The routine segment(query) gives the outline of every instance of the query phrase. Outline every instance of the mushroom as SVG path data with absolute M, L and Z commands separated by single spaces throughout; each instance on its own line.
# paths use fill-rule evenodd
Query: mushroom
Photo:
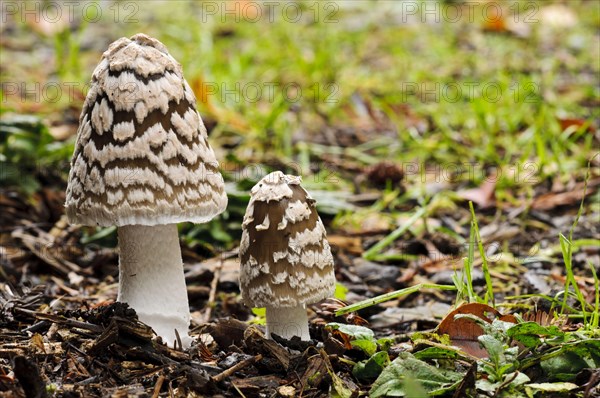
M 207 142 L 207 132 L 196 109 L 194 94 L 183 76 L 181 67 L 160 41 L 143 34 L 137 34 L 130 39 L 122 38 L 111 44 L 93 73 L 91 85 L 82 110 L 66 193 L 66 213 L 70 223 L 94 226 L 117 226 L 120 250 L 118 300 L 135 309 L 141 321 L 148 324 L 168 345 L 174 345 L 178 335 L 184 348 L 189 347 L 191 339 L 188 335 L 190 315 L 177 227 L 178 222 L 206 223 L 223 211 L 228 203 L 223 180 L 213 151 Z
M 297 336 L 306 341 L 310 339 L 306 306 L 333 295 L 335 288 L 334 263 L 324 226 L 316 211 L 316 201 L 300 186 L 301 178 L 276 171 L 266 176 L 252 188 L 250 200 L 243 221 L 239 256 L 241 264 L 240 283 L 242 298 L 245 304 L 251 307 L 266 307 L 267 338 L 271 338 L 272 333 L 288 339 Z

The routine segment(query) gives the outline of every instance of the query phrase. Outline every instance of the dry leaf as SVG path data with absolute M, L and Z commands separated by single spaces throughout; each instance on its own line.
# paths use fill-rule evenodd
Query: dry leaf
M 327 237 L 327 238 L 330 245 L 334 248 L 340 249 L 349 253 L 358 255 L 362 254 L 363 250 L 362 245 L 362 241 L 360 237 L 351 237 L 340 235 L 331 235 Z
M 507 23 L 503 15 L 502 9 L 498 7 L 489 7 L 483 26 L 483 30 L 489 32 L 500 33 L 504 33 L 508 31 Z
M 39 333 L 35 333 L 31 338 L 30 342 L 32 346 L 38 349 L 45 354 L 46 354 L 43 338 Z
M 559 126 L 560 124 L 561 131 L 565 131 L 567 129 L 571 127 L 578 129 L 586 125 L 586 132 L 591 132 L 595 130 L 595 126 L 587 120 L 578 118 L 558 118 Z
M 597 190 L 597 188 L 600 184 L 600 179 L 595 179 L 588 182 L 587 186 L 587 190 L 584 190 L 585 183 L 579 183 L 572 189 L 568 191 L 556 193 L 555 192 L 551 192 L 541 195 L 534 199 L 531 208 L 537 210 L 550 210 L 560 206 L 577 205 L 581 202 L 585 194 L 586 197 L 594 194 Z
M 471 201 L 476 204 L 481 208 L 488 208 L 493 206 L 496 204 L 495 193 L 497 178 L 490 176 L 477 188 L 460 191 L 458 192 L 458 196 L 463 199 Z
M 455 316 L 465 314 L 473 315 L 489 323 L 495 318 L 508 322 L 516 323 L 516 319 L 511 315 L 502 316 L 497 310 L 485 304 L 477 303 L 470 303 L 461 306 L 448 314 L 438 326 L 437 333 L 441 335 L 446 334 L 450 337 L 452 344 L 460 348 L 469 354 L 479 358 L 483 358 L 488 356 L 487 351 L 480 347 L 478 337 L 484 334 L 483 328 L 470 318 L 460 318 L 456 319 Z

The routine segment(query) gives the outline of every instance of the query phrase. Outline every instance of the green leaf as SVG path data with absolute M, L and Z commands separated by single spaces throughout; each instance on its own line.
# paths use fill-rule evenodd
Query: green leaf
M 406 393 L 406 397 L 415 398 L 427 398 L 429 395 L 423 386 L 416 380 L 411 378 L 407 378 L 404 382 L 404 388 Z
M 581 356 L 574 352 L 567 351 L 558 356 L 550 358 L 541 362 L 540 364 L 542 368 L 546 373 L 549 378 L 553 378 L 562 381 L 566 381 L 573 380 L 578 373 L 583 369 L 589 367 L 589 365 Z
M 532 380 L 525 374 L 520 372 L 514 372 L 512 373 L 506 374 L 504 377 L 505 384 L 507 380 L 511 380 L 509 384 L 509 386 L 516 387 L 524 384 Z
M 357 339 L 359 340 L 354 340 L 350 342 L 350 343 L 354 349 L 355 348 L 362 350 L 366 354 L 370 356 L 374 354 L 377 350 L 377 344 L 374 340 L 370 339 Z
M 225 231 L 221 223 L 211 223 L 210 226 L 210 233 L 213 239 L 214 239 L 219 242 L 225 243 L 229 243 L 233 240 L 231 235 Z
M 346 299 L 346 294 L 348 293 L 349 289 L 341 283 L 337 281 L 334 296 L 334 297 L 339 300 L 345 301 Z
M 394 343 L 394 339 L 392 338 L 381 338 L 376 341 L 376 342 L 378 346 L 379 346 L 381 351 L 388 351 Z
M 557 326 L 550 326 L 546 327 L 542 326 L 535 322 L 526 322 L 515 325 L 507 330 L 508 337 L 513 337 L 520 334 L 535 334 L 541 336 L 563 336 L 565 333 L 561 331 Z
M 329 372 L 332 378 L 333 382 L 333 386 L 335 390 L 339 397 L 344 398 L 351 398 L 353 394 L 353 392 L 339 376 L 332 371 Z
M 386 351 L 382 351 L 374 354 L 367 360 L 359 362 L 354 366 L 352 372 L 354 376 L 358 379 L 362 381 L 371 381 L 379 376 L 379 375 L 383 370 L 390 362 L 389 356 Z
M 526 383 L 530 381 L 529 377 L 523 373 L 519 372 L 513 372 L 505 375 L 499 380 L 495 382 L 488 379 L 480 379 L 476 381 L 476 388 L 487 393 L 495 394 L 501 389 L 505 389 L 509 390 L 517 387 Z M 513 391 L 511 396 L 515 395 L 517 391 Z
M 432 359 L 453 359 L 459 356 L 457 351 L 453 349 L 449 348 L 433 347 L 429 347 L 415 353 L 413 354 L 416 358 L 421 360 Z
M 81 239 L 81 243 L 84 244 L 88 244 L 102 239 L 115 233 L 116 233 L 117 227 L 113 226 L 109 227 L 100 227 L 96 228 L 96 232 L 94 234 L 87 236 L 83 236 Z
M 351 337 L 351 344 L 353 348 L 359 349 L 366 353 L 369 356 L 373 355 L 378 349 L 377 342 L 374 337 L 374 333 L 371 329 L 361 326 L 336 323 L 330 323 L 326 326 L 334 330 L 338 330 L 343 333 Z
M 383 397 L 409 397 L 406 380 L 418 381 L 426 392 L 431 396 L 438 395 L 453 390 L 463 377 L 463 374 L 457 372 L 445 370 L 441 370 L 426 363 L 416 358 L 411 353 L 403 352 L 387 367 L 383 371 L 374 383 L 370 391 L 370 397 L 374 398 Z
M 342 324 L 333 322 L 335 323 L 329 323 L 326 325 L 334 330 L 339 330 L 339 331 L 352 337 L 357 340 L 363 339 L 368 340 L 374 340 L 374 332 L 370 329 L 362 326 Z
M 518 341 L 528 348 L 533 348 L 539 346 L 542 342 L 540 338 L 536 335 L 523 334 L 519 334 L 514 337 L 514 339 Z
M 16 115 L 0 121 L 0 185 L 17 187 L 29 195 L 40 188 L 40 174 L 64 178 L 63 171 L 73 151 L 72 141 L 55 142 L 41 118 L 27 115 Z
M 255 316 L 255 318 L 250 321 L 250 323 L 255 324 L 262 325 L 266 325 L 266 308 L 262 307 L 263 308 L 252 308 L 252 312 Z
M 481 391 L 492 394 L 496 392 L 497 388 L 503 383 L 501 381 L 495 382 L 491 382 L 490 380 L 486 379 L 480 379 L 476 381 L 476 388 Z
M 505 347 L 503 343 L 495 338 L 489 335 L 482 335 L 478 337 L 478 340 L 484 348 L 488 352 L 489 358 L 494 364 L 499 365 L 505 363 L 504 359 L 504 355 Z
M 545 327 L 540 325 L 535 322 L 525 322 L 515 325 L 507 330 L 507 335 L 512 338 L 520 342 L 529 348 L 535 347 L 541 344 L 540 336 L 564 337 L 565 333 L 559 330 L 558 327 L 554 326 Z
M 421 340 L 426 343 L 429 342 L 436 342 L 444 345 L 451 346 L 452 342 L 448 334 L 440 335 L 436 333 L 422 332 L 414 332 L 410 337 L 414 344 L 418 344 Z
M 572 344 L 564 345 L 565 349 L 573 352 L 584 358 L 588 358 L 590 362 L 590 367 L 595 368 L 600 367 L 600 339 L 587 339 L 578 341 Z
M 505 343 L 490 335 L 486 334 L 478 337 L 480 343 L 488 353 L 491 364 L 483 364 L 482 367 L 483 371 L 489 375 L 492 382 L 494 382 L 502 379 L 504 374 L 517 366 L 518 347 L 508 347 Z

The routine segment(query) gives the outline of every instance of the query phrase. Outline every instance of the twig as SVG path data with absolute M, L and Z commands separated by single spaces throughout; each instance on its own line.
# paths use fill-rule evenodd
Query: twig
M 14 311 L 39 319 L 52 322 L 83 329 L 89 330 L 95 332 L 101 332 L 105 329 L 103 327 L 89 323 L 70 319 L 57 315 L 51 314 L 47 314 L 33 311 L 22 308 L 15 308 Z
M 29 327 L 23 329 L 23 332 L 29 332 L 33 333 L 37 332 L 42 329 L 48 326 L 51 322 L 44 320 L 37 322 Z
M 158 398 L 159 396 L 160 391 L 162 387 L 163 381 L 164 383 L 165 378 L 164 374 L 161 374 L 158 378 L 155 385 L 153 393 L 152 398 Z
M 242 391 L 240 390 L 236 384 L 232 382 L 231 384 L 232 384 L 235 390 L 239 393 L 242 398 L 246 398 Z
M 591 398 L 592 396 L 592 388 L 594 388 L 597 384 L 597 383 L 600 378 L 600 372 L 596 371 L 591 374 L 590 378 L 586 384 L 583 385 L 586 387 L 584 393 L 584 398 Z
M 117 372 L 112 369 L 107 365 L 99 361 L 88 354 L 81 350 L 71 343 L 69 342 L 65 342 L 66 346 L 72 349 L 92 362 L 97 365 L 111 373 L 114 378 L 120 383 L 124 383 L 125 381 Z
M 56 254 L 57 249 L 55 245 L 55 239 L 46 232 L 38 228 L 34 228 L 39 236 L 30 235 L 21 229 L 14 230 L 11 235 L 13 238 L 20 239 L 23 245 L 29 249 L 31 253 L 49 265 L 55 270 L 64 276 L 67 276 L 71 271 L 80 274 L 90 275 L 90 271 L 83 269 L 76 264 L 65 259 L 59 259 Z
M 52 275 L 51 279 L 57 286 L 72 296 L 77 296 L 81 293 L 77 290 L 71 288 L 65 285 L 61 279 L 53 276 Z
M 74 383 L 75 386 L 84 386 L 89 385 L 89 384 L 98 382 L 99 378 L 98 374 L 94 376 L 92 376 L 78 382 Z
M 503 382 L 496 390 L 493 396 L 494 398 L 497 397 L 500 392 L 503 389 L 509 385 L 515 380 L 519 373 L 520 372 L 514 372 L 514 375 L 509 379 Z
M 176 350 L 183 351 L 183 348 L 181 338 L 179 333 L 177 329 L 174 329 L 174 332 L 176 337 L 176 341 L 174 345 L 174 349 Z
M 264 357 L 260 354 L 255 356 L 244 360 L 235 365 L 228 369 L 216 375 L 211 377 L 213 382 L 217 383 L 221 381 L 230 376 L 236 372 L 260 360 Z
M 170 398 L 174 398 L 175 397 L 172 385 L 172 381 L 173 380 L 169 381 L 168 387 L 169 395 Z
M 404 232 L 410 228 L 417 220 L 426 214 L 428 210 L 426 207 L 422 207 L 413 214 L 407 222 L 402 225 L 369 249 L 363 254 L 363 258 L 370 260 L 374 260 L 377 255 L 381 252 L 381 250 L 388 246 L 401 236 Z
M 223 265 L 223 257 L 220 262 L 215 268 L 214 275 L 211 283 L 209 296 L 205 311 L 203 318 L 204 318 L 204 323 L 209 323 L 212 312 L 212 309 L 214 305 L 218 284 L 220 277 L 221 272 Z

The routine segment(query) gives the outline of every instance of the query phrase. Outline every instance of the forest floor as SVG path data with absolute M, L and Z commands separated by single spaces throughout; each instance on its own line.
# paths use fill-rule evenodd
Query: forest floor
M 1 49 L 2 104 L 0 120 L 0 397 L 202 396 L 287 397 L 426 397 L 600 397 L 600 285 L 600 153 L 600 5 L 595 2 L 431 2 L 429 15 L 421 2 L 270 2 L 121 2 L 90 6 L 58 3 L 30 2 L 32 13 L 20 2 L 2 2 Z M 65 187 L 80 113 L 92 71 L 110 42 L 140 32 L 159 38 L 180 63 L 194 91 L 227 185 L 229 205 L 225 213 L 205 225 L 179 225 L 195 344 L 185 352 L 163 346 L 126 306 L 117 302 L 118 255 L 116 229 L 69 225 L 64 215 Z M 335 297 L 310 307 L 311 342 L 264 339 L 264 310 L 247 308 L 240 302 L 238 247 L 249 188 L 273 169 L 302 176 L 304 186 L 316 200 L 334 254 L 338 284 Z

